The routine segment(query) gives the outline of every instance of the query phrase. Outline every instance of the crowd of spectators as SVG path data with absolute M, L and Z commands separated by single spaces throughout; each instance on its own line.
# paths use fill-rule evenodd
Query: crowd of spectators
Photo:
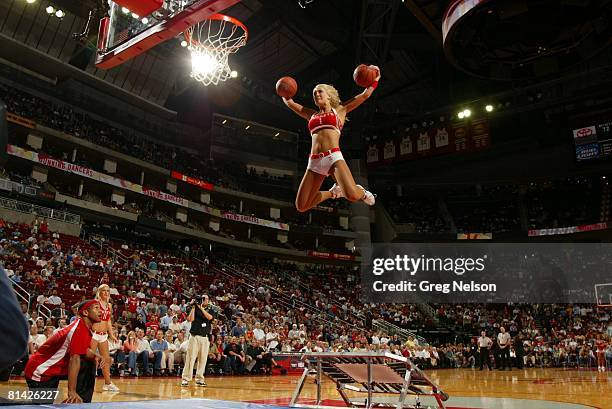
M 399 223 L 413 225 L 415 233 L 424 234 L 436 233 L 449 231 L 450 227 L 441 214 L 438 205 L 438 200 L 434 197 L 429 197 L 425 196 L 417 196 L 395 198 L 385 203 L 388 211 L 395 223 Z
M 605 178 L 598 177 L 575 177 L 544 181 L 532 182 L 527 187 L 526 198 L 529 227 L 537 229 L 575 226 L 601 222 L 602 188 L 607 182 Z
M 120 204 L 110 200 L 111 190 L 105 193 L 95 193 L 91 191 L 85 191 L 79 197 L 78 185 L 75 181 L 68 178 L 55 178 L 42 184 L 36 182 L 30 177 L 15 171 L 5 171 L 5 178 L 22 183 L 27 183 L 42 189 L 56 191 L 62 194 L 107 207 L 190 228 L 196 230 L 218 235 L 236 240 L 295 250 L 305 251 L 314 249 L 315 243 L 313 238 L 304 241 L 305 237 L 297 235 L 293 236 L 286 242 L 279 241 L 276 234 L 260 234 L 256 231 L 247 234 L 248 230 L 239 222 L 222 222 L 221 230 L 216 231 L 209 227 L 208 216 L 201 214 L 191 215 L 187 221 L 183 221 L 176 216 L 175 209 L 171 206 L 134 195 L 127 202 Z M 270 208 L 264 205 L 248 209 L 245 204 L 241 212 L 237 204 L 239 200 L 235 198 L 223 199 L 220 196 L 211 201 L 211 206 L 222 211 L 234 212 L 238 214 L 249 215 L 264 219 L 272 219 L 291 225 L 293 231 L 297 231 L 301 228 L 310 228 L 309 232 L 313 232 L 312 228 L 316 228 L 320 232 L 324 229 L 348 230 L 345 226 L 340 226 L 338 214 L 325 212 L 310 218 L 293 210 L 283 211 L 280 218 L 271 218 L 269 212 Z M 326 243 L 321 239 L 318 250 L 346 254 L 347 250 L 343 242 L 330 240 Z
M 278 177 L 265 173 L 259 173 L 243 164 L 236 162 L 218 163 L 209 159 L 202 159 L 202 155 L 197 155 L 170 143 L 161 143 L 145 137 L 134 131 L 120 126 L 113 126 L 91 114 L 72 107 L 67 104 L 54 102 L 49 98 L 44 98 L 0 83 L 0 97 L 7 105 L 8 111 L 51 128 L 165 168 L 178 171 L 216 185 L 255 194 L 268 195 L 273 192 L 279 199 L 292 200 L 293 188 L 290 177 Z M 69 156 L 67 152 L 63 152 L 58 155 L 59 159 L 68 160 Z
M 443 209 L 448 209 L 448 219 L 452 219 L 458 233 L 498 233 L 520 232 L 523 228 L 521 209 L 525 216 L 525 229 L 538 229 L 573 226 L 601 222 L 608 209 L 603 209 L 603 187 L 608 181 L 600 176 L 590 177 L 574 177 L 516 184 L 471 185 L 464 187 L 437 187 L 427 191 L 421 187 L 418 192 L 398 196 L 393 192 L 383 192 L 383 203 L 396 223 L 412 225 L 417 233 L 438 233 L 451 232 L 451 224 L 445 221 Z
M 116 373 L 127 375 L 174 375 L 185 356 L 190 323 L 185 320 L 189 304 L 196 294 L 208 293 L 220 309 L 214 327 L 209 372 L 226 374 L 269 373 L 276 367 L 275 356 L 308 351 L 387 351 L 411 357 L 424 368 L 445 367 L 474 367 L 479 364 L 474 338 L 483 329 L 494 338 L 501 326 L 505 326 L 514 340 L 511 353 L 516 366 L 593 365 L 595 340 L 598 336 L 608 338 L 612 332 L 609 314 L 585 305 L 436 305 L 434 316 L 429 316 L 414 305 L 363 304 L 358 300 L 359 282 L 357 272 L 346 268 L 314 267 L 302 268 L 292 264 L 267 261 L 228 253 L 192 258 L 192 249 L 163 250 L 144 244 L 119 243 L 108 240 L 102 245 L 111 247 L 122 256 L 112 258 L 98 248 L 78 238 L 50 232 L 44 220 L 38 220 L 29 226 L 12 224 L 2 220 L 0 258 L 9 277 L 34 296 L 34 305 L 42 304 L 48 307 L 46 320 L 36 308 L 22 307 L 32 326 L 30 352 L 35 351 L 53 332 L 69 323 L 74 313 L 70 306 L 75 302 L 91 296 L 99 284 L 109 284 L 114 305 L 113 319 L 120 343 L 112 346 Z M 386 320 L 404 328 L 440 329 L 451 325 L 455 334 L 465 334 L 462 339 L 437 341 L 431 344 L 424 344 L 413 337 L 403 339 L 371 326 L 374 319 Z M 612 345 L 607 351 L 612 364 Z

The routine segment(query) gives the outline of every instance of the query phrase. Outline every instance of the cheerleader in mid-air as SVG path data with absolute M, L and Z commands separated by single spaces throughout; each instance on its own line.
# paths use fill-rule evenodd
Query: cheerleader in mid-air
M 295 202 L 298 212 L 305 212 L 328 199 L 335 199 L 343 197 L 352 202 L 361 201 L 371 206 L 375 204 L 375 196 L 362 186 L 356 183 L 339 147 L 341 133 L 347 114 L 363 104 L 372 94 L 377 87 L 380 76 L 380 69 L 375 66 L 366 67 L 362 65 L 356 70 L 355 74 L 357 83 L 366 81 L 369 85 L 362 93 L 345 102 L 341 102 L 338 92 L 332 85 L 324 84 L 318 84 L 313 91 L 313 98 L 318 111 L 303 106 L 292 100 L 297 90 L 297 85 L 291 77 L 283 77 L 277 84 L 277 91 L 287 106 L 297 114 L 308 121 L 308 128 L 312 137 L 312 146 L 307 169 L 301 182 Z M 332 176 L 336 182 L 329 191 L 319 191 L 322 184 L 327 176 Z

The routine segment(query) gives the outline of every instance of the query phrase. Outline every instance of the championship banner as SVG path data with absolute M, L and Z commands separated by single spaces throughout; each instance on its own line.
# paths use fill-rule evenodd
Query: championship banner
M 451 142 L 454 146 L 454 152 L 463 152 L 467 151 L 468 147 L 468 139 L 469 131 L 466 123 L 461 122 L 459 123 L 453 123 L 451 130 Z
M 479 119 L 471 121 L 471 125 L 470 146 L 471 150 L 479 150 L 484 149 L 489 147 L 489 124 L 487 119 Z
M 309 250 L 308 253 L 309 256 L 314 257 L 325 259 L 329 259 L 342 260 L 352 261 L 356 259 L 353 255 L 324 252 L 320 252 L 312 250 Z
M 173 178 L 198 187 L 204 190 L 212 191 L 214 189 L 214 185 L 208 182 L 195 178 L 188 176 L 176 171 L 171 171 L 171 177 Z
M 493 233 L 458 233 L 457 236 L 457 240 L 491 240 L 493 239 L 492 234 Z
M 533 229 L 528 231 L 528 236 L 532 237 L 536 236 L 540 236 L 561 235 L 578 233 L 583 232 L 603 230 L 608 229 L 608 225 L 607 222 L 585 225 L 565 227 L 558 228 L 542 229 Z
M 405 128 L 405 134 L 379 144 L 371 143 L 368 147 L 366 155 L 368 166 L 393 163 L 399 161 L 416 159 L 438 155 L 477 151 L 489 148 L 491 144 L 490 133 L 490 125 L 487 118 L 480 118 L 468 121 L 461 121 L 446 125 L 433 125 L 427 128 Z M 609 150 L 612 154 L 612 139 Z
M 288 224 L 258 218 L 249 216 L 238 215 L 216 209 L 176 196 L 159 191 L 150 189 L 134 183 L 102 173 L 96 171 L 85 167 L 76 165 L 53 158 L 47 155 L 25 150 L 19 147 L 12 145 L 7 145 L 7 153 L 14 156 L 67 172 L 75 174 L 80 176 L 151 197 L 159 200 L 195 210 L 222 218 L 287 231 L 290 229 Z
M 36 127 L 36 122 L 33 121 L 14 114 L 7 112 L 6 117 L 7 121 L 26 127 L 32 129 Z

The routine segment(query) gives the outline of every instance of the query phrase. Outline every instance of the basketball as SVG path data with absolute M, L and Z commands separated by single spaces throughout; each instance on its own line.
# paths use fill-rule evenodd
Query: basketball
M 375 81 L 377 74 L 376 70 L 364 64 L 360 64 L 354 71 L 353 76 L 355 83 L 361 87 L 365 88 L 370 86 Z
M 278 95 L 287 99 L 292 98 L 297 92 L 298 86 L 296 81 L 291 77 L 286 76 L 279 79 L 276 84 L 276 91 Z

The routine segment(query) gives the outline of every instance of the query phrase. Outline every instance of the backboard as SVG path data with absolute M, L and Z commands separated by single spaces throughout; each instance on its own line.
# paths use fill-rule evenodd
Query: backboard
M 145 52 L 158 44 L 178 36 L 194 24 L 204 20 L 209 16 L 227 9 L 241 0 L 164 0 L 160 7 L 146 16 L 141 16 L 124 6 L 129 2 L 125 0 L 109 1 L 109 16 L 104 17 L 100 22 L 100 27 L 98 37 L 98 50 L 96 58 L 96 67 L 103 69 L 110 69 Z M 148 3 L 156 3 L 151 0 Z
M 595 291 L 596 303 L 598 307 L 603 308 L 612 308 L 612 283 L 606 283 L 604 284 L 599 284 L 595 285 Z

